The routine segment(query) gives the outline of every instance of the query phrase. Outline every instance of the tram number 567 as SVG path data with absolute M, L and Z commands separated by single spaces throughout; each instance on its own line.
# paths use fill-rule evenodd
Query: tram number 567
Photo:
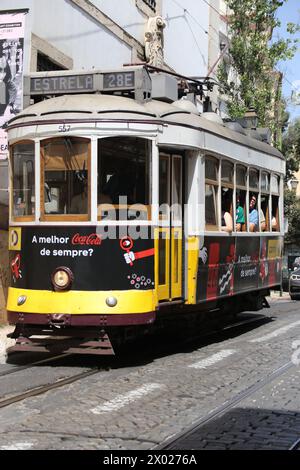
M 69 132 L 71 128 L 71 127 L 72 126 L 68 125 L 63 124 L 63 125 L 58 126 L 58 131 L 61 132 Z

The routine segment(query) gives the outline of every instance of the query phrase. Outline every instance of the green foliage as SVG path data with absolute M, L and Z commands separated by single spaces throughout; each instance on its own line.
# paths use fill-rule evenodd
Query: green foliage
M 282 151 L 286 161 L 286 182 L 292 178 L 293 178 L 295 172 L 299 171 L 300 157 L 300 118 L 298 118 L 287 129 L 283 137 Z M 284 196 L 284 209 L 285 215 L 288 219 L 289 223 L 289 229 L 285 239 L 286 243 L 300 243 L 300 202 L 296 196 L 296 192 L 292 190 L 286 189 Z
M 282 152 L 285 157 L 286 161 L 286 181 L 292 178 L 293 174 L 299 170 L 300 158 L 300 118 L 298 118 L 290 125 L 284 135 L 283 139 L 282 148 Z
M 294 243 L 296 244 L 300 242 L 300 201 L 296 198 L 296 194 L 294 190 L 285 189 L 284 198 L 284 211 L 285 215 L 288 219 L 289 225 L 288 232 L 285 237 L 285 243 Z
M 230 62 L 223 61 L 220 65 L 218 71 L 218 79 L 221 85 L 221 91 L 228 96 L 227 104 L 230 117 L 234 119 L 243 116 L 246 110 L 252 107 L 257 111 L 260 127 L 270 127 L 275 133 L 275 128 L 278 123 L 274 123 L 275 106 L 281 101 L 281 73 L 273 71 L 279 60 L 288 60 L 296 53 L 298 39 L 289 38 L 271 41 L 274 28 L 281 24 L 276 17 L 277 9 L 288 0 L 225 0 L 232 13 L 229 18 L 230 43 L 229 48 Z M 300 30 L 299 25 L 288 23 L 287 31 L 292 35 Z

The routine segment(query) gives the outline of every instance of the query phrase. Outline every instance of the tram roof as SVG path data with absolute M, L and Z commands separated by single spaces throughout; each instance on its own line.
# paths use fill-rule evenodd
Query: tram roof
M 270 145 L 237 132 L 222 125 L 208 120 L 204 117 L 183 109 L 175 104 L 154 100 L 149 101 L 144 103 L 138 102 L 130 98 L 112 95 L 98 94 L 78 94 L 74 95 L 65 95 L 45 100 L 28 107 L 7 123 L 8 130 L 11 126 L 26 124 L 28 125 L 32 120 L 35 123 L 54 119 L 58 117 L 61 119 L 79 119 L 83 120 L 104 117 L 108 119 L 129 119 L 153 121 L 160 121 L 193 128 L 207 132 L 232 141 L 278 158 L 284 159 L 283 155 L 276 149 Z

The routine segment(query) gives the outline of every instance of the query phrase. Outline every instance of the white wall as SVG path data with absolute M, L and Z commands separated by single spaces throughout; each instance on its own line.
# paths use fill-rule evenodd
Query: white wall
M 209 30 L 209 6 L 202 0 L 161 0 L 162 8 L 162 16 L 166 22 L 166 27 L 164 30 L 164 37 L 165 41 L 164 54 L 166 63 L 175 70 L 180 73 L 188 75 L 193 75 L 206 76 L 208 65 L 208 35 L 204 32 Z M 91 2 L 100 9 L 140 42 L 144 44 L 144 33 L 148 18 L 137 8 L 135 0 L 91 0 Z
M 113 68 L 132 61 L 132 48 L 124 43 L 111 32 L 77 7 L 70 0 L 1 0 L 0 10 L 23 8 L 29 8 L 30 12 L 26 19 L 26 34 L 25 73 L 29 72 L 30 57 L 29 56 L 31 31 L 38 36 L 47 41 L 62 52 L 73 59 L 74 69 L 91 68 Z M 168 65 L 178 72 L 186 75 L 205 76 L 208 68 L 208 35 L 204 32 L 209 30 L 209 6 L 201 0 L 162 0 L 162 16 L 166 20 L 165 37 L 165 59 Z M 93 4 L 111 18 L 136 39 L 143 44 L 145 29 L 148 17 L 136 8 L 135 0 L 91 0 Z
M 74 69 L 81 69 L 118 67 L 124 63 L 131 61 L 131 48 L 125 44 L 107 29 L 82 11 L 67 0 L 34 0 L 33 21 L 33 33 L 48 41 L 54 46 L 73 59 L 74 63 Z
M 109 68 L 118 67 L 126 62 L 130 62 L 132 49 L 124 43 L 103 26 L 82 11 L 67 0 L 1 0 L 0 7 L 0 11 L 8 9 L 29 8 L 29 13 L 26 17 L 25 65 L 24 69 L 25 73 L 29 73 L 30 67 L 30 44 L 31 32 L 49 42 L 55 47 L 65 54 L 73 59 L 74 65 L 74 69 L 91 68 Z
M 209 30 L 209 6 L 201 0 L 162 0 L 162 15 L 166 22 L 166 27 L 164 31 L 165 37 L 165 59 L 168 65 L 175 69 L 178 73 L 191 76 L 206 76 L 208 65 L 208 35 L 205 31 Z
M 137 40 L 143 44 L 144 42 L 144 37 L 145 27 L 148 19 L 136 6 L 135 0 L 90 0 L 92 4 L 93 4 L 99 9 L 113 20 L 127 32 Z

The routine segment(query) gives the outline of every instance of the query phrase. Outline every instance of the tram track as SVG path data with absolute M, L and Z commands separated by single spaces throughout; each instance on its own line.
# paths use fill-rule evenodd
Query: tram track
M 94 367 L 90 370 L 86 370 L 78 374 L 58 380 L 53 383 L 37 386 L 23 392 L 4 399 L 0 399 L 0 409 L 10 405 L 24 400 L 28 398 L 40 395 L 52 390 L 68 385 L 77 381 L 104 371 L 110 370 L 111 366 L 107 364 L 102 367 Z M 186 340 L 182 345 L 188 346 L 196 341 L 202 340 L 206 342 L 209 337 L 217 335 L 226 335 L 235 329 L 246 327 L 251 324 L 257 324 L 266 321 L 267 317 L 260 316 L 257 318 L 252 318 L 236 322 L 237 323 L 226 325 L 219 329 L 211 331 L 205 334 L 195 336 Z M 9 376 L 37 366 L 46 365 L 58 360 L 66 358 L 75 354 L 67 353 L 37 361 L 32 363 L 20 366 L 0 373 L 0 377 Z M 131 364 L 136 354 L 136 350 L 134 347 L 134 352 L 128 351 L 127 352 L 126 362 Z M 160 352 L 166 353 L 166 348 L 168 353 L 171 349 L 175 348 L 173 343 L 167 345 L 163 344 Z M 122 362 L 124 365 L 124 355 L 113 367 L 122 367 Z M 148 355 L 154 353 L 145 351 L 145 356 L 149 359 Z
M 273 381 L 281 376 L 295 365 L 290 361 L 289 361 L 278 368 L 270 374 L 251 385 L 241 392 L 237 394 L 232 398 L 210 412 L 198 420 L 189 428 L 167 439 L 159 445 L 152 448 L 155 450 L 172 450 L 176 449 L 176 444 L 192 435 L 206 425 L 219 418 L 229 411 L 233 410 L 236 406 L 245 399 L 250 397 L 255 393 L 271 383 Z M 300 448 L 300 438 L 298 438 L 288 450 L 296 450 Z
M 294 451 L 295 450 L 300 450 L 300 438 L 298 438 L 290 447 L 288 450 Z
M 13 396 L 6 399 L 0 400 L 0 409 L 10 405 L 24 400 L 28 398 L 43 394 L 51 390 L 53 390 L 72 383 L 98 373 L 101 372 L 101 369 L 93 369 L 70 377 L 59 380 L 54 383 L 45 385 L 38 387 L 32 389 Z
M 206 339 L 212 336 L 224 333 L 226 334 L 229 331 L 234 329 L 252 324 L 264 323 L 270 319 L 266 315 L 261 315 L 257 317 L 239 321 L 231 324 L 230 323 L 225 325 L 220 328 L 214 329 L 191 336 L 187 339 L 181 344 L 189 344 L 198 340 Z M 2 377 L 16 373 L 37 366 L 50 364 L 52 362 L 72 356 L 75 357 L 75 353 L 64 353 L 46 358 L 30 363 L 24 365 L 18 366 L 13 367 L 8 370 L 0 371 L 0 377 Z
M 60 355 L 47 358 L 31 363 L 24 365 L 16 367 L 14 367 L 8 370 L 0 372 L 0 377 L 2 377 L 16 373 L 36 366 L 49 364 L 57 360 L 65 358 L 72 355 L 71 353 L 66 353 Z

